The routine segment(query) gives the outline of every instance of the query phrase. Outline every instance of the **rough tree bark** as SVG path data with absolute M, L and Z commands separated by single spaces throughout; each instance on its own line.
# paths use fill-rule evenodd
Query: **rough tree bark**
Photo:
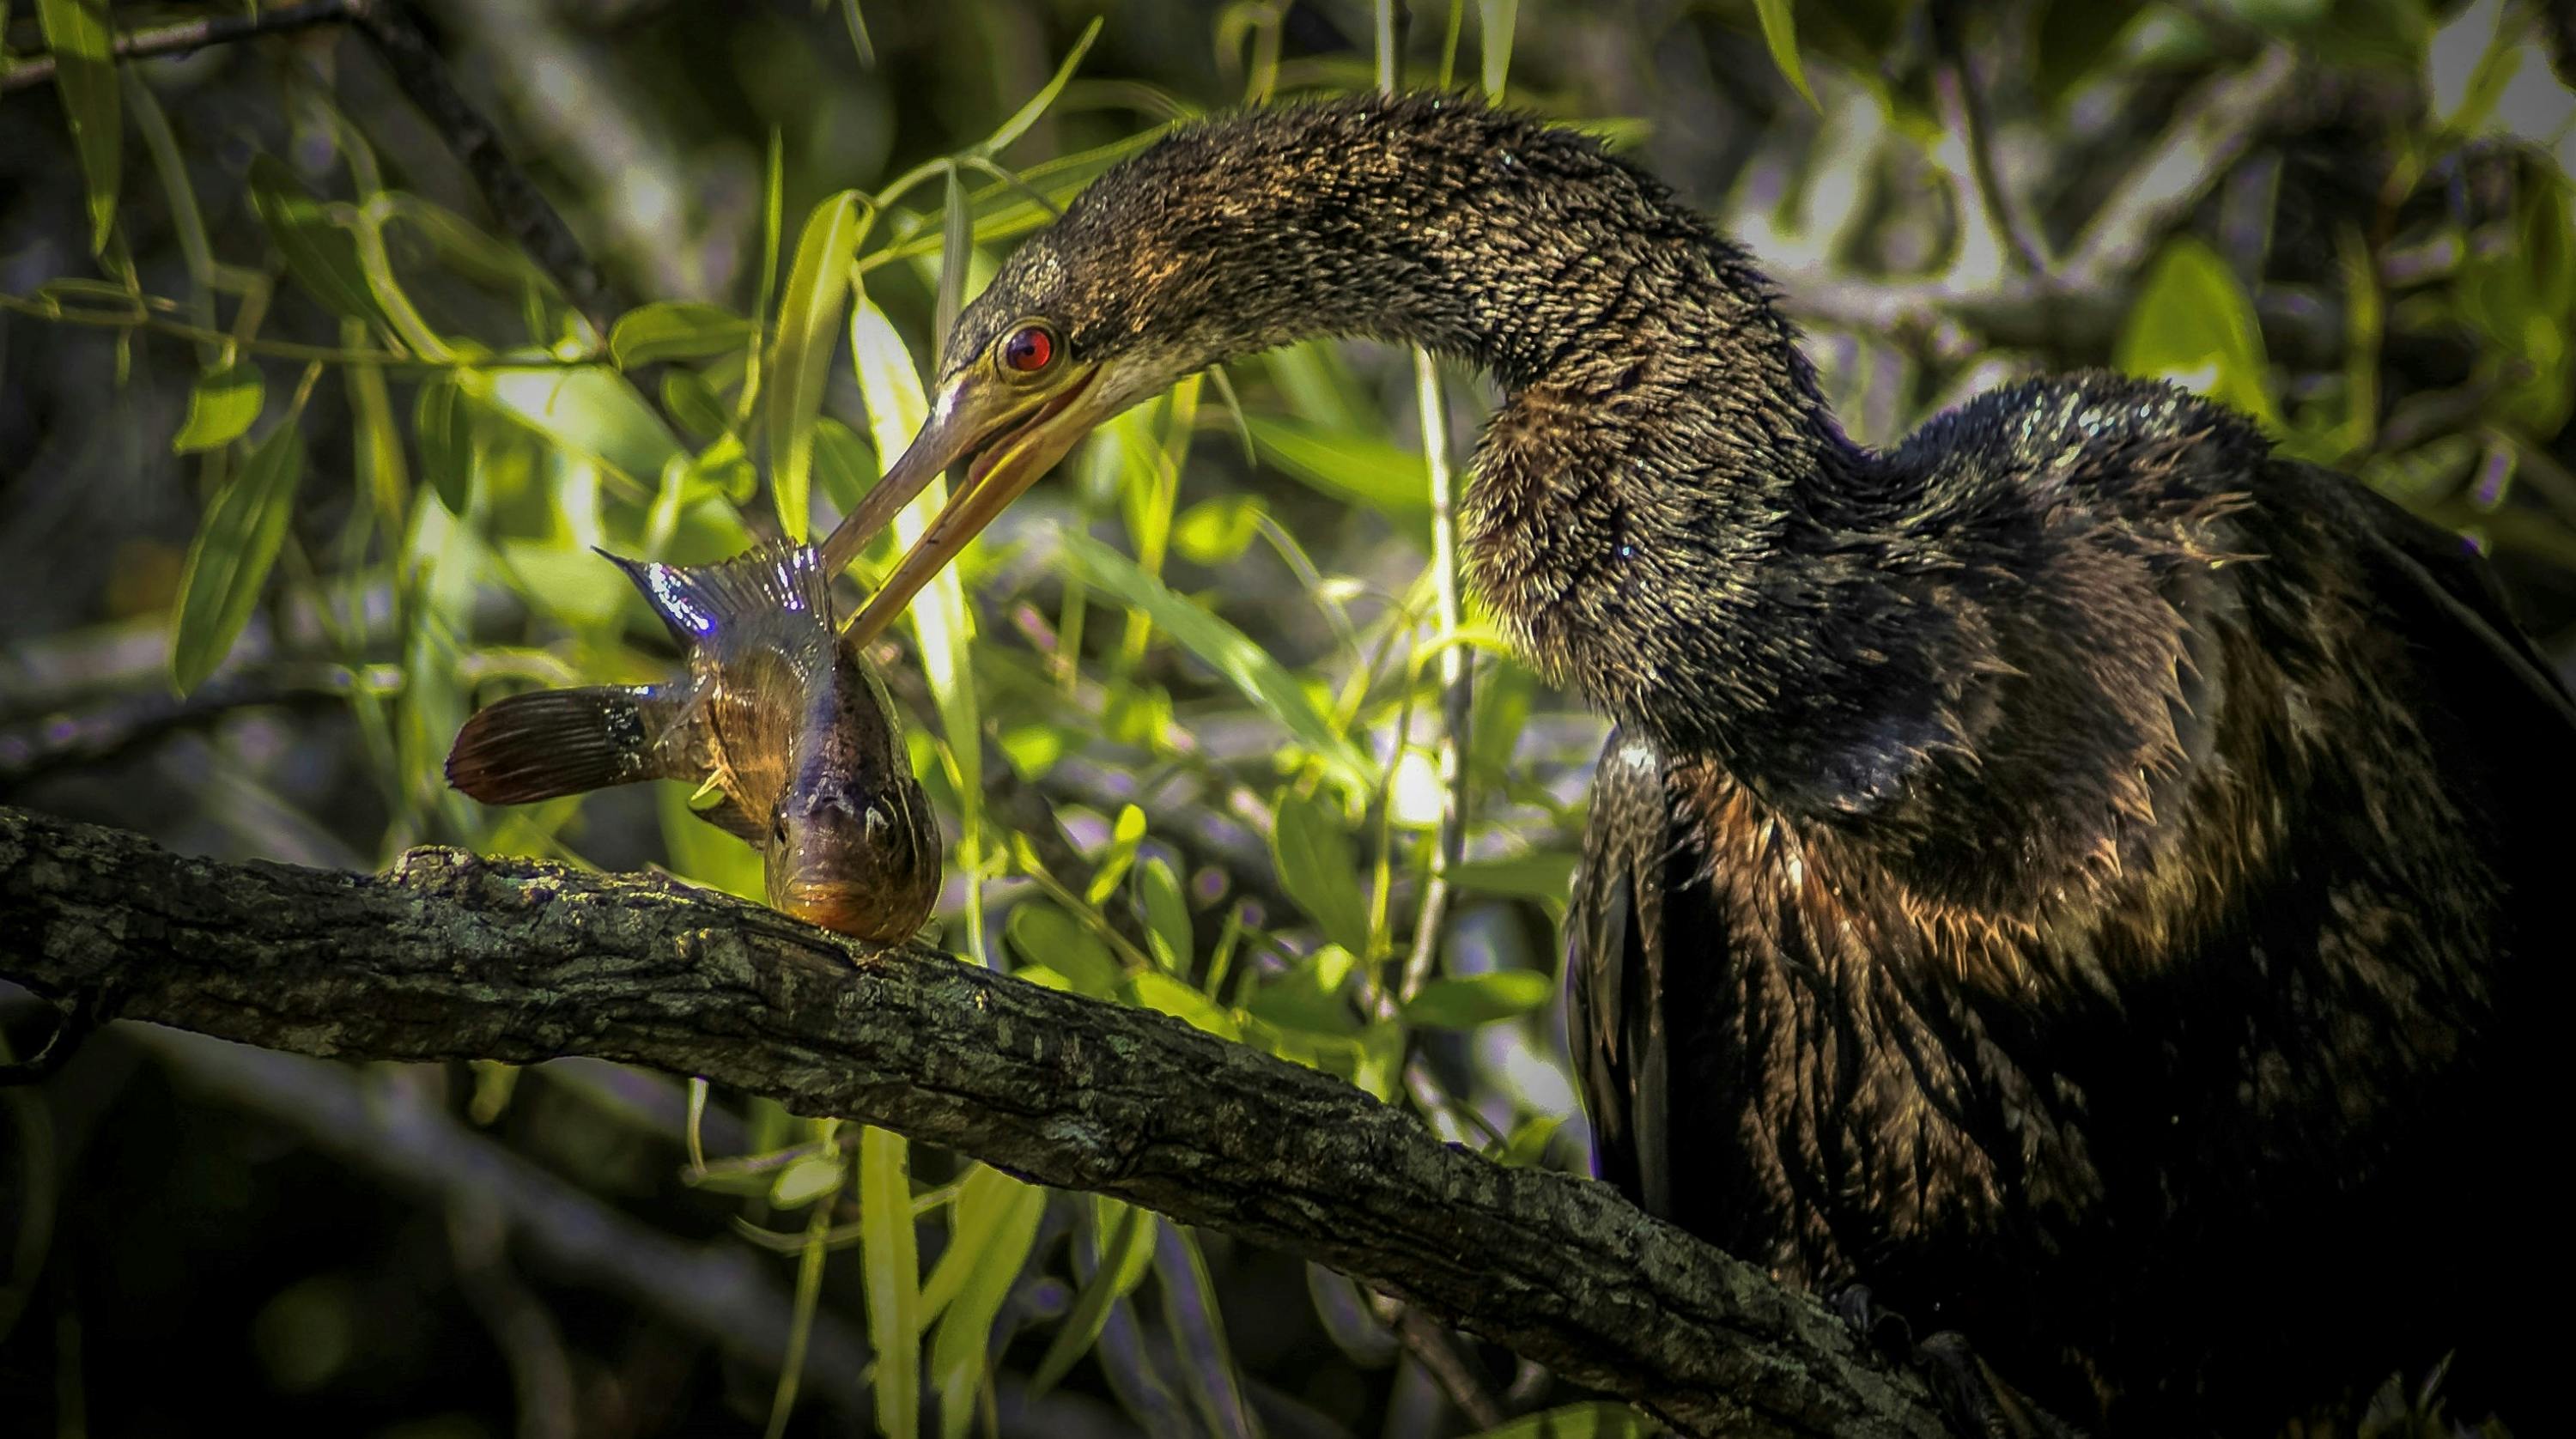
M 411 1060 L 599 1056 L 765 1094 L 798 1111 L 876 1123 L 1058 1187 L 1095 1190 L 1319 1260 L 1589 1385 L 1623 1396 L 1687 1433 L 1933 1437 L 1946 1432 L 1919 1380 L 1878 1362 L 1820 1304 L 1633 1208 L 1606 1186 L 1560 1174 L 1503 1167 L 1437 1140 L 1415 1121 L 1346 1083 L 1145 1012 L 1045 989 L 917 947 L 883 949 L 850 943 L 757 906 L 643 877 L 597 876 L 546 863 L 418 849 L 383 876 L 183 858 L 133 835 L 0 808 L 0 974 L 48 998 L 101 1001 L 111 1013 L 302 1054 Z

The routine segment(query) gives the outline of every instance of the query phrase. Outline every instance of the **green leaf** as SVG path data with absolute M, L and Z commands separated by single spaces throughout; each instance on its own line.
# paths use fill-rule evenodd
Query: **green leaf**
M 1565 1121 L 1565 1115 L 1532 1115 L 1516 1126 L 1495 1157 L 1500 1164 L 1516 1167 L 1527 1167 L 1537 1164 L 1543 1159 L 1548 1146 Z
M 769 1199 L 773 1206 L 783 1209 L 797 1208 L 837 1191 L 843 1181 L 844 1160 L 837 1150 L 829 1155 L 810 1156 L 799 1160 L 780 1171 L 771 1187 Z
M 850 289 L 850 262 L 855 256 L 865 201 L 854 191 L 843 191 L 823 201 L 812 211 L 802 233 L 780 305 L 767 392 L 766 429 L 774 501 L 785 533 L 800 544 L 806 539 L 810 522 L 809 484 L 814 426 Z
M 677 437 L 624 375 L 605 365 L 555 366 L 456 370 L 456 382 L 466 393 L 495 407 L 565 450 L 603 462 L 643 485 L 656 485 L 667 464 L 688 457 Z
M 1463 861 L 1450 870 L 1450 883 L 1460 891 L 1529 899 L 1561 904 L 1569 897 L 1577 856 L 1568 851 L 1539 851 L 1511 857 Z
M 1200 1030 L 1228 1040 L 1240 1040 L 1243 1036 L 1242 1025 L 1234 1015 L 1191 986 L 1159 970 L 1142 970 L 1127 976 L 1127 993 L 1131 1002 L 1181 1020 Z
M 977 1166 L 963 1181 L 953 1212 L 950 1242 L 923 1295 L 923 1314 L 940 1316 L 930 1355 L 930 1372 L 940 1396 L 942 1439 L 965 1439 L 976 1411 L 974 1399 L 985 1383 L 994 1324 L 1035 1243 L 1047 1193 L 987 1166 Z
M 962 177 L 954 166 L 949 168 L 944 189 L 942 243 L 934 302 L 933 334 L 934 338 L 933 367 L 936 371 L 946 366 L 945 344 L 964 300 L 966 283 L 973 256 L 971 218 Z
M 1359 883 L 1359 864 L 1355 848 L 1339 814 L 1311 797 L 1285 790 L 1280 796 L 1271 841 L 1274 864 L 1284 889 L 1320 926 L 1328 939 L 1356 953 L 1368 948 L 1369 924 L 1367 905 Z
M 260 414 L 264 399 L 264 383 L 258 367 L 248 360 L 238 360 L 229 365 L 204 371 L 192 391 L 187 419 L 173 440 L 174 452 L 185 453 L 220 448 L 247 432 Z
M 1324 946 L 1286 971 L 1259 984 L 1245 1000 L 1244 1009 L 1259 1019 L 1288 1030 L 1342 1036 L 1355 1032 L 1360 1022 L 1345 994 L 1357 960 L 1353 953 L 1339 944 Z
M 420 384 L 415 405 L 415 438 L 421 452 L 421 471 L 451 514 L 464 516 L 470 503 L 474 459 L 471 409 L 450 378 L 435 377 Z
M 1403 1017 L 1414 1025 L 1443 1029 L 1467 1029 L 1527 1014 L 1547 1005 L 1556 986 L 1548 975 L 1532 970 L 1505 970 L 1479 975 L 1433 979 L 1403 1005 Z
M 1097 1339 L 1113 1305 L 1139 1285 L 1150 1269 L 1160 1222 L 1156 1215 L 1108 1197 L 1094 1195 L 1091 1239 L 1098 1262 L 1083 1284 L 1062 1326 L 1034 1371 L 1029 1385 L 1032 1397 L 1043 1394 L 1057 1384 Z
M 630 311 L 614 324 L 609 345 L 615 364 L 622 369 L 668 360 L 704 358 L 739 348 L 757 337 L 758 328 L 752 321 L 720 306 L 685 302 L 653 302 Z
M 37 11 L 46 45 L 55 62 L 55 81 L 72 135 L 87 194 L 93 256 L 104 253 L 112 228 L 121 175 L 121 111 L 106 0 L 38 0 Z
M 973 153 L 989 157 L 996 155 L 1015 141 L 1038 121 L 1052 105 L 1069 82 L 1076 68 L 1097 37 L 1104 23 L 1102 18 L 1095 17 L 1069 51 L 1052 78 L 1015 113 L 974 149 Z
M 1595 1401 L 1574 1404 L 1523 1416 L 1473 1436 L 1469 1439 L 1643 1439 L 1652 1432 L 1632 1407 L 1618 1403 Z
M 341 316 L 388 328 L 360 261 L 358 244 L 348 230 L 332 220 L 325 205 L 307 192 L 283 163 L 263 153 L 252 158 L 247 177 L 251 206 L 285 260 L 290 273 L 317 301 Z
M 688 787 L 674 783 L 655 786 L 657 809 L 669 869 L 688 882 L 756 901 L 766 901 L 766 889 L 760 854 L 742 840 L 691 812 Z
M 214 499 L 191 547 L 182 576 L 171 658 L 174 683 L 182 693 L 194 688 L 219 666 L 244 628 L 282 546 L 290 521 L 305 456 L 298 415 L 280 421 L 252 450 L 241 470 Z
M 907 1438 L 918 1433 L 922 1325 L 919 1304 L 919 1273 L 908 1162 L 908 1141 L 900 1135 L 868 1125 L 862 1129 L 859 1150 L 861 1222 L 869 1342 L 877 1355 L 873 1389 L 879 1434 Z
M 870 447 L 843 423 L 826 415 L 818 420 L 814 437 L 814 471 L 828 499 L 844 514 L 851 510 L 879 477 L 880 471 Z
M 671 367 L 662 372 L 659 388 L 663 409 L 691 436 L 702 442 L 728 432 L 730 423 L 720 397 L 703 376 L 691 368 Z
M 1107 899 L 1126 875 L 1145 833 L 1145 816 L 1139 807 L 1129 804 L 1122 807 L 1113 824 L 1111 842 L 1101 857 L 1085 897 L 1095 908 Z
M 1518 0 L 1479 0 L 1479 21 L 1482 45 L 1481 84 L 1489 100 L 1499 104 L 1504 98 L 1517 21 Z
M 1293 477 L 1334 498 L 1365 505 L 1388 517 L 1411 535 L 1426 542 L 1429 532 L 1429 504 L 1422 477 L 1423 461 L 1420 453 L 1361 435 L 1303 421 L 1255 415 L 1247 422 L 1263 457 Z
M 1156 962 L 1169 972 L 1180 973 L 1186 968 L 1193 954 L 1193 927 L 1183 887 L 1170 866 L 1158 856 L 1149 856 L 1135 870 L 1137 892 L 1147 921 L 1147 939 Z
M 1230 1350 L 1217 1297 L 1204 1258 L 1192 1233 L 1179 1225 L 1165 1225 L 1156 1241 L 1156 1262 L 1165 1319 L 1191 1395 L 1210 1434 L 1248 1439 L 1260 1431 L 1252 1418 Z
M 970 661 L 974 623 L 964 595 L 961 565 L 951 564 L 934 577 L 906 611 L 947 744 L 966 830 L 980 834 L 982 797 L 980 708 Z M 851 318 L 853 361 L 881 464 L 901 454 L 927 417 L 928 407 L 917 367 L 882 310 L 862 297 Z M 934 480 L 894 518 L 890 528 L 897 545 L 908 547 L 919 539 L 948 499 L 945 481 Z
M 1236 494 L 1203 501 L 1186 509 L 1174 520 L 1171 539 L 1183 555 L 1195 563 L 1211 567 L 1227 564 L 1240 557 L 1257 535 L 1265 508 L 1256 496 Z
M 1060 531 L 1060 543 L 1068 565 L 1081 579 L 1147 615 L 1155 625 L 1236 686 L 1246 698 L 1278 722 L 1328 766 L 1345 786 L 1360 790 L 1370 783 L 1370 767 L 1358 750 L 1323 713 L 1309 693 L 1278 662 L 1234 626 L 1178 594 L 1122 554 L 1072 529 Z
M 1014 908 L 1005 924 L 1005 938 L 1025 963 L 1046 968 L 1065 978 L 1075 992 L 1098 998 L 1115 997 L 1124 974 L 1108 947 L 1071 915 L 1049 900 L 1029 899 Z
M 2238 409 L 2277 433 L 2281 422 L 2266 386 L 2267 370 L 2261 337 L 2251 302 L 2225 262 L 2205 242 L 2185 234 L 2165 245 L 2123 327 L 2114 362 L 2129 373 L 2170 380 Z
M 1821 108 L 1804 74 L 1798 51 L 1795 24 L 1789 0 L 1755 0 L 1755 7 L 1765 41 L 1775 65 L 1811 107 L 1821 113 Z

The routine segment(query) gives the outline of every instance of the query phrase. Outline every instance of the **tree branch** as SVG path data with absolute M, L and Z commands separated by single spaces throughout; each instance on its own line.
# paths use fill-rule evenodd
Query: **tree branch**
M 1584 1383 L 1631 1399 L 1686 1433 L 1934 1437 L 1945 1432 L 1919 1379 L 1883 1368 L 1823 1306 L 1631 1207 L 1606 1186 L 1556 1173 L 1502 1167 L 1437 1141 L 1410 1118 L 1337 1079 L 1198 1032 L 1166 1017 L 1031 986 L 924 949 L 857 946 L 758 907 L 640 877 L 598 877 L 543 863 L 418 849 L 383 877 L 181 857 L 128 834 L 0 808 L 0 973 L 46 997 L 105 993 L 121 1015 L 300 1053 L 408 1059 L 483 1057 L 523 1063 L 575 1052 L 710 1078 L 810 1113 L 858 1117 L 1060 1187 L 1096 1190 L 1326 1263 Z
M 112 55 L 121 60 L 191 53 L 207 46 L 260 36 L 286 33 L 351 19 L 364 0 L 301 0 L 297 3 L 270 5 L 243 13 L 226 13 L 114 33 L 111 43 Z M 55 74 L 56 62 L 50 53 L 19 59 L 0 72 L 0 95 L 47 83 Z

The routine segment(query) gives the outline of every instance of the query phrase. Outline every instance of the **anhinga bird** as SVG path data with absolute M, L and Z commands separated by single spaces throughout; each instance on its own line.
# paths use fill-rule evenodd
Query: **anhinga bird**
M 2576 711 L 2462 546 L 2342 477 L 2277 457 L 2246 419 L 2169 386 L 2100 374 L 2024 383 L 1975 399 L 1883 453 L 1845 438 L 1754 265 L 1663 187 L 1578 134 L 1447 95 L 1298 104 L 1193 124 L 1106 174 L 1014 254 L 954 325 L 930 423 L 826 549 L 837 564 L 936 473 L 971 457 L 965 486 L 857 621 L 872 635 L 979 529 L 1096 423 L 1214 361 L 1320 335 L 1416 342 L 1488 369 L 1508 396 L 1478 446 L 1463 516 L 1468 576 L 1535 666 L 1611 715 L 1569 928 L 1574 1034 L 1604 1175 L 1652 1212 L 1821 1293 L 1859 1284 L 1919 1327 L 1960 1330 L 1997 1372 L 2067 1417 L 2128 1433 L 2257 1433 L 2458 1351 L 2454 1405 L 2504 1401 L 2545 1373 L 2523 1295 L 2553 1296 L 2563 1267 L 2532 1177 L 2562 1087 L 2536 1051 L 2564 960 L 2552 829 L 2575 801 Z

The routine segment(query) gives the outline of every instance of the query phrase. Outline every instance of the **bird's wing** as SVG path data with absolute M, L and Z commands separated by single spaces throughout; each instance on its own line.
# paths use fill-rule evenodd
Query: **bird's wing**
M 1597 1173 L 1653 1215 L 1672 1216 L 1666 1015 L 1663 1011 L 1667 861 L 1673 850 L 1673 822 L 1662 753 L 1651 740 L 1612 732 L 1596 772 L 1581 859 L 1566 919 L 1571 1042 L 1592 1127 Z
M 2363 556 L 2377 602 L 2401 614 L 2430 607 L 2419 626 L 2430 644 L 2451 639 L 2465 648 L 2436 656 L 2445 664 L 2481 667 L 2506 680 L 2498 697 L 2524 711 L 2523 717 L 2551 730 L 2576 730 L 2576 702 L 2519 625 L 2490 566 L 2474 555 L 2460 538 L 2345 480 L 2338 488 L 2372 511 L 2356 530 L 2369 538 Z

